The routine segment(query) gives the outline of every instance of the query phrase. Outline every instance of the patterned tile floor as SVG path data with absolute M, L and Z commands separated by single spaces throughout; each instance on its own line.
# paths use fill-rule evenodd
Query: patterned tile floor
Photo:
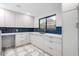
M 29 45 L 21 46 L 22 47 L 13 48 L 5 49 L 4 54 L 6 56 L 49 56 L 49 55 L 41 50 L 30 44 Z

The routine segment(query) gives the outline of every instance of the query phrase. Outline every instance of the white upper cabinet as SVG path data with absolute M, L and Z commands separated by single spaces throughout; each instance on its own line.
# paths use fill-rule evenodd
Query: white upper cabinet
M 30 16 L 24 15 L 23 24 L 24 27 L 33 28 L 34 24 L 33 23 L 34 21 L 32 16 Z
M 5 17 L 4 15 L 5 19 L 5 26 L 8 27 L 14 27 L 15 25 L 15 13 L 10 11 L 5 10 Z
M 2 9 L 0 9 L 0 27 L 22 27 L 33 28 L 33 24 L 34 20 L 32 19 L 35 19 L 31 16 L 26 15 L 19 13 L 13 12 L 8 10 Z
M 33 18 L 30 16 L 25 15 L 17 13 L 16 16 L 16 26 L 19 27 L 26 27 L 30 28 L 33 27 Z
M 3 27 L 4 25 L 4 10 L 2 9 L 0 9 L 0 27 Z
M 23 25 L 23 15 L 22 15 L 18 13 L 16 13 L 16 27 L 22 27 Z

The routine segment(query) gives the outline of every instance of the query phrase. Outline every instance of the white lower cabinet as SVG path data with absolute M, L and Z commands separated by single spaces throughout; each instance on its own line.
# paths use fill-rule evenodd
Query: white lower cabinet
M 17 35 L 16 33 L 15 40 L 15 45 L 16 47 L 19 46 L 26 44 L 30 43 L 29 42 L 29 33 L 18 33 Z
M 45 51 L 49 53 L 50 55 L 57 56 L 61 56 L 62 52 L 61 51 L 61 39 L 54 37 L 56 38 L 50 37 L 45 37 L 44 40 L 44 45 Z
M 42 37 L 39 36 L 41 35 L 32 35 L 34 34 L 30 35 L 30 39 L 32 44 L 40 48 L 43 48 L 43 44 Z
M 41 35 L 32 34 L 30 35 L 31 37 L 30 36 L 31 40 L 30 38 L 32 44 L 33 44 L 39 48 L 43 50 L 49 54 L 55 56 L 61 56 L 62 55 L 62 51 L 61 46 L 62 48 L 61 44 L 62 46 L 61 38 L 57 37 L 53 37 Z

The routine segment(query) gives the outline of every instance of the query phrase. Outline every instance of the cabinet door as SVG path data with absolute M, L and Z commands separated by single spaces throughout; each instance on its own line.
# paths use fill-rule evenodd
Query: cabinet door
M 33 17 L 21 14 L 17 13 L 16 16 L 16 26 L 21 27 L 26 27 L 31 28 L 29 27 L 33 28 Z
M 5 26 L 8 27 L 14 27 L 15 25 L 15 13 L 10 11 L 7 11 L 6 9 L 5 14 Z
M 63 13 L 63 20 L 64 18 L 63 23 L 63 33 L 64 31 L 63 36 L 63 55 L 66 56 L 77 56 L 78 54 L 78 30 L 76 24 L 77 24 L 79 20 L 78 19 L 79 15 L 78 14 L 79 12 L 77 10 L 73 10 L 68 12 Z
M 16 34 L 15 40 L 16 42 L 15 46 L 16 45 L 17 46 L 24 45 L 26 41 L 24 40 L 26 40 L 26 36 L 23 34 Z
M 23 27 L 23 19 L 24 19 L 23 15 L 22 15 L 18 13 L 16 13 L 16 27 Z
M 26 44 L 30 43 L 29 42 L 29 36 L 28 38 L 29 34 L 30 33 L 18 33 L 17 35 L 16 33 L 15 41 L 16 43 L 15 44 L 16 46 L 20 46 Z
M 30 38 L 32 39 L 30 39 L 32 44 L 33 44 L 39 48 L 42 49 L 44 48 L 43 43 L 42 37 L 39 35 L 33 34 L 32 33 Z
M 33 17 L 24 15 L 23 23 L 23 27 L 33 28 L 34 24 L 34 22 L 33 24 L 34 20 Z
M 37 46 L 41 49 L 43 49 L 44 48 L 43 43 L 44 42 L 42 36 L 43 35 L 38 35 L 37 44 Z M 36 36 L 37 36 L 37 35 L 36 34 Z
M 4 10 L 2 9 L 0 9 L 0 27 L 4 27 Z
M 30 39 L 31 43 L 35 45 L 36 46 L 38 46 L 38 38 L 39 40 L 38 36 L 34 35 L 35 34 L 30 34 Z
M 39 38 L 38 41 L 38 45 L 40 49 L 44 50 L 44 40 L 43 35 L 39 35 L 38 38 Z
M 27 44 L 30 43 L 30 33 L 28 33 L 30 32 L 26 33 L 25 37 L 26 35 L 26 42 Z

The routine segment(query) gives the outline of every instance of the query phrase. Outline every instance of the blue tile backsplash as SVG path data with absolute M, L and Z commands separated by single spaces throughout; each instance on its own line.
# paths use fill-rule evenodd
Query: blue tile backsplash
M 7 33 L 20 32 L 33 32 L 33 29 L 35 28 L 23 28 L 11 27 L 0 27 L 0 29 L 2 32 L 3 33 Z
M 20 28 L 14 27 L 0 27 L 0 29 L 2 32 L 3 33 L 8 33 L 21 32 L 40 32 L 39 29 L 40 28 L 24 28 L 18 27 Z M 62 27 L 55 27 L 57 28 L 53 30 L 51 29 L 46 31 L 46 33 L 58 34 L 62 34 Z
M 62 34 L 62 27 L 58 27 L 60 26 L 56 27 L 56 29 L 49 29 L 44 33 L 48 33 L 57 34 Z M 39 28 L 34 28 L 34 32 L 43 32 L 43 30 L 41 28 L 39 31 Z

